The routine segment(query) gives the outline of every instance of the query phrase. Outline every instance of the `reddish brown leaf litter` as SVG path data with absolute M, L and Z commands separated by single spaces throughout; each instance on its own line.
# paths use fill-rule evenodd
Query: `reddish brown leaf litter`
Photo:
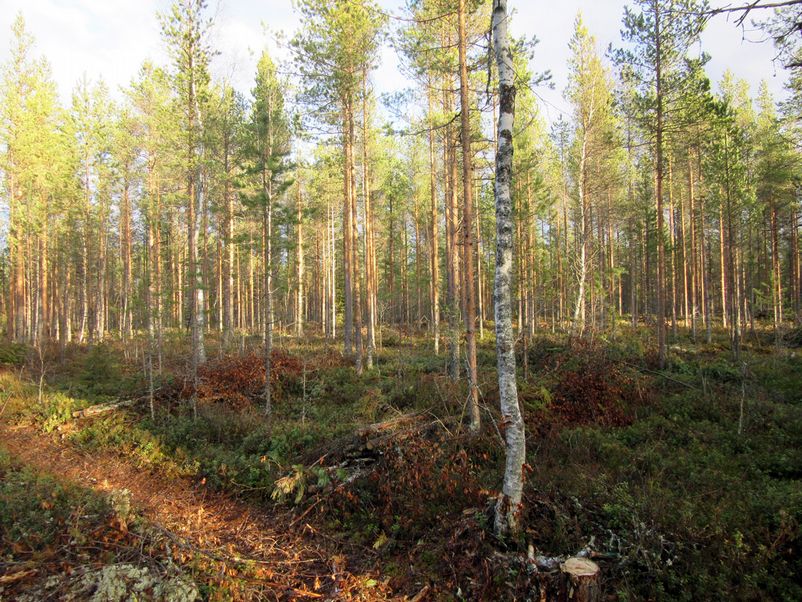
M 394 599 L 388 587 L 371 568 L 371 552 L 354 546 L 345 546 L 303 521 L 291 528 L 292 516 L 267 511 L 179 479 L 169 478 L 135 466 L 119 456 L 102 452 L 89 455 L 67 444 L 29 428 L 0 425 L 3 444 L 17 461 L 39 471 L 52 474 L 61 480 L 102 492 L 128 489 L 133 506 L 148 521 L 173 541 L 175 550 L 185 549 L 187 559 L 203 557 L 215 562 L 215 567 L 226 579 L 219 580 L 229 585 L 239 580 L 240 600 L 254 599 L 253 591 L 259 591 L 262 599 L 292 600 L 315 599 L 359 600 L 381 600 Z M 242 572 L 236 567 L 248 564 L 250 570 Z
M 161 388 L 156 397 L 161 404 L 169 405 L 188 400 L 196 393 L 198 404 L 223 403 L 233 409 L 242 409 L 258 403 L 264 394 L 265 379 L 264 356 L 257 354 L 249 354 L 238 356 L 228 356 L 222 359 L 210 360 L 199 369 L 197 391 L 189 377 L 178 379 L 174 384 Z M 297 381 L 302 378 L 303 364 L 298 357 L 280 350 L 274 350 L 271 354 L 271 383 L 274 393 L 274 399 L 284 385 L 291 381 Z
M 635 409 L 648 402 L 651 392 L 649 379 L 631 367 L 608 355 L 597 345 L 579 341 L 560 352 L 548 355 L 548 360 L 538 367 L 540 376 L 546 384 L 549 391 L 549 399 L 545 406 L 546 412 L 538 415 L 538 422 L 530 426 L 541 432 L 573 426 L 594 424 L 609 427 L 627 426 L 633 422 Z

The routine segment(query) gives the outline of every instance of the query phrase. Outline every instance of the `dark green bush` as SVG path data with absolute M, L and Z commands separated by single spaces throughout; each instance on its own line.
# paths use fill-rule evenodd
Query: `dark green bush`
M 27 356 L 28 348 L 23 344 L 4 342 L 0 341 L 0 366 L 4 365 L 16 367 L 19 367 L 23 365 Z

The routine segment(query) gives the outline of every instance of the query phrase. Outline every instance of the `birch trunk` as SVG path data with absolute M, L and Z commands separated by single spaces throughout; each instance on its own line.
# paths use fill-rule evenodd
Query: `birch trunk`
M 497 364 L 502 421 L 505 428 L 506 460 L 502 491 L 496 503 L 495 528 L 498 534 L 518 531 L 523 485 L 523 467 L 525 460 L 525 438 L 524 425 L 518 401 L 511 309 L 511 294 L 513 230 L 511 188 L 512 176 L 513 140 L 512 141 L 516 91 L 514 83 L 513 59 L 507 32 L 507 0 L 493 0 L 492 29 L 499 78 L 500 106 L 496 160 L 495 197 L 497 230 L 495 288 L 494 293 Z
M 303 246 L 303 233 L 302 229 L 303 213 L 301 182 L 299 177 L 296 190 L 297 214 L 296 237 L 296 280 L 297 284 L 296 293 L 296 308 L 295 331 L 296 336 L 299 340 L 303 335 L 304 307 L 304 269 Z
M 265 414 L 269 416 L 272 412 L 271 386 L 272 364 L 272 268 L 272 198 L 271 181 L 268 177 L 264 183 L 265 201 L 263 213 L 264 261 L 264 305 L 263 309 L 264 315 L 264 360 L 265 382 L 264 396 L 265 406 Z
M 579 184 L 578 188 L 579 198 L 581 239 L 579 267 L 578 288 L 573 320 L 573 331 L 581 338 L 584 334 L 586 323 L 586 301 L 585 284 L 587 279 L 588 265 L 589 211 L 586 188 L 587 136 L 587 127 L 583 123 L 583 137 L 580 154 L 579 169 Z

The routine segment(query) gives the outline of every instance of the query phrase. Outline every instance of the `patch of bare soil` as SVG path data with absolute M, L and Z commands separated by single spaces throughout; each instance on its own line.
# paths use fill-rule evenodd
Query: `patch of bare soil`
M 302 520 L 294 521 L 292 514 L 265 510 L 180 479 L 170 478 L 136 466 L 122 457 L 111 453 L 88 454 L 65 442 L 27 427 L 0 424 L 0 434 L 3 444 L 18 462 L 80 486 L 107 493 L 128 489 L 134 509 L 190 557 L 204 556 L 236 572 L 236 566 L 250 566 L 246 578 L 260 594 L 251 599 L 291 599 L 382 600 L 395 599 L 386 583 L 377 574 L 373 550 L 342 542 Z

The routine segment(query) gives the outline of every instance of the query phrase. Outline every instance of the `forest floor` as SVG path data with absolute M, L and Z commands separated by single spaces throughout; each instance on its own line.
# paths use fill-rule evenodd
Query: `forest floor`
M 156 470 L 145 470 L 118 454 L 111 452 L 86 452 L 56 438 L 45 435 L 29 426 L 4 426 L 0 427 L 1 443 L 20 467 L 56 478 L 59 482 L 93 491 L 107 497 L 123 494 L 140 520 L 146 521 L 147 527 L 162 536 L 164 547 L 158 552 L 166 552 L 171 544 L 180 556 L 178 564 L 193 557 L 204 559 L 224 575 L 229 564 L 238 577 L 257 580 L 259 590 L 271 589 L 278 597 L 314 599 L 339 595 L 353 597 L 371 576 L 355 576 L 347 570 L 349 558 L 316 537 L 312 526 L 294 530 L 288 528 L 288 516 L 267 512 L 253 504 L 243 503 L 227 495 L 196 486 L 185 479 L 165 477 Z M 56 599 L 70 594 L 70 584 L 53 580 L 52 587 L 39 590 L 39 594 Z M 252 594 L 257 592 L 221 578 L 218 586 Z M 78 588 L 72 595 L 90 594 Z M 120 531 L 121 523 L 112 522 L 112 526 Z M 20 569 L 10 575 L 21 575 Z M 250 570 L 242 571 L 249 564 Z
M 142 342 L 111 342 L 40 355 L 24 347 L 0 346 L 0 600 L 92 599 L 235 600 L 315 599 L 360 600 L 478 600 L 537 599 L 549 584 L 527 556 L 529 546 L 539 555 L 564 558 L 583 550 L 599 563 L 607 599 L 802 599 L 802 360 L 792 336 L 778 348 L 769 333 L 756 332 L 746 343 L 741 363 L 732 360 L 723 332 L 707 345 L 680 331 L 671 347 L 668 367 L 658 370 L 648 330 L 623 328 L 589 343 L 543 333 L 519 353 L 520 393 L 528 434 L 525 530 L 517 540 L 499 541 L 492 535 L 492 500 L 500 483 L 503 457 L 491 341 L 483 341 L 478 352 L 485 427 L 478 436 L 464 429 L 466 386 L 444 375 L 444 358 L 432 355 L 426 340 L 385 329 L 376 367 L 359 377 L 335 349 L 313 338 L 300 344 L 283 337 L 274 352 L 274 415 L 265 418 L 260 402 L 263 385 L 257 340 L 242 339 L 230 353 L 217 352 L 214 340 L 196 392 L 187 382 L 182 337 L 167 337 L 153 420 L 150 416 L 142 370 Z M 74 416 L 80 409 L 127 398 L 136 403 L 94 416 Z M 193 391 L 198 399 L 197 419 L 189 407 Z

